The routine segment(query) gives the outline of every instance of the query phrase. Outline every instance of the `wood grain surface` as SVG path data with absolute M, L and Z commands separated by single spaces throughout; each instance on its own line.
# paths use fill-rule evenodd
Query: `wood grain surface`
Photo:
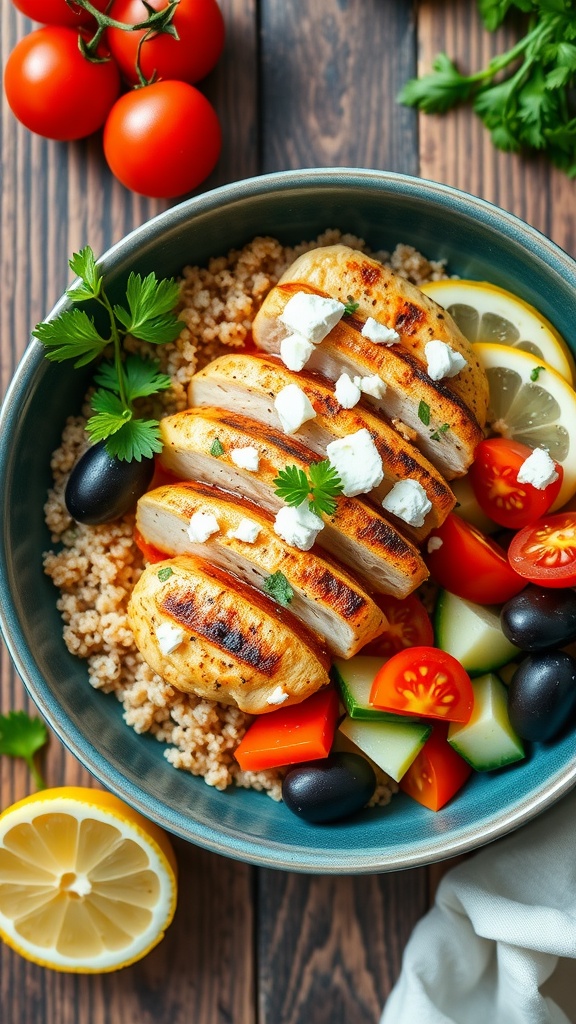
M 224 148 L 219 165 L 202 189 L 267 171 L 304 166 L 362 166 L 393 169 L 453 184 L 501 205 L 529 221 L 573 254 L 576 250 L 574 185 L 542 162 L 496 153 L 482 127 L 466 109 L 441 118 L 419 116 L 393 101 L 402 83 L 419 68 L 427 71 L 435 53 L 444 49 L 472 70 L 498 49 L 503 39 L 483 33 L 472 0 L 220 0 L 227 26 L 226 55 L 202 87 L 215 104 L 223 122 Z M 400 967 L 402 951 L 415 921 L 424 913 L 445 866 L 382 876 L 327 878 L 259 870 L 176 842 L 181 882 L 177 916 L 164 942 L 142 962 L 117 974 L 99 977 L 62 975 L 36 968 L 0 945 L 0 1024 L 375 1024 Z M 3 392 L 26 345 L 31 327 L 46 314 L 68 283 L 67 257 L 88 241 L 98 253 L 169 204 L 131 195 L 112 178 L 103 160 L 99 138 L 68 145 L 47 142 L 24 131 L 3 102 L 1 114 L 0 261 L 0 386 Z M 95 783 L 54 736 L 42 765 L 49 785 Z M 7 806 L 34 788 L 23 763 L 0 757 L 0 807 Z M 0 0 L 0 42 L 3 66 L 14 43 L 33 27 L 7 0 Z M 1 711 L 31 706 L 2 649 L 0 701 Z

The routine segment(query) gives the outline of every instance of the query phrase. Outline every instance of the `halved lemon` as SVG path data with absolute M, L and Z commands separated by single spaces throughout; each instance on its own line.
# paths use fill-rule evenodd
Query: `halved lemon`
M 136 962 L 160 942 L 173 917 L 176 905 L 177 883 L 176 863 L 170 842 L 163 831 L 109 793 L 83 787 L 66 787 L 43 790 L 7 808 L 0 816 L 0 936 L 20 954 L 38 964 L 61 971 L 84 973 L 109 972 Z
M 552 367 L 531 354 L 512 347 L 493 344 L 475 344 L 473 347 L 487 376 L 489 385 L 489 403 L 487 425 L 490 433 L 514 439 L 533 448 L 540 447 L 546 449 L 554 459 L 562 465 L 564 473 L 562 487 L 552 509 L 559 509 L 576 493 L 576 392 Z
M 567 344 L 553 325 L 533 306 L 504 289 L 489 283 L 469 280 L 448 279 L 428 283 L 422 286 L 422 290 L 447 310 L 456 322 L 463 334 L 471 342 L 503 344 L 528 352 L 550 365 L 571 384 L 576 380 L 576 365 Z

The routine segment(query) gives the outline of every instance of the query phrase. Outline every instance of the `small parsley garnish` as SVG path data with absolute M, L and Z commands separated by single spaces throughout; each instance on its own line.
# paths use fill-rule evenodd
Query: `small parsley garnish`
M 294 594 L 293 590 L 284 574 L 279 570 L 264 580 L 264 588 L 266 593 L 273 599 L 282 606 L 287 607 L 293 598 Z
M 166 566 L 162 568 L 157 572 L 158 579 L 162 582 L 164 582 L 170 578 L 173 574 L 173 570 L 170 566 Z
M 530 375 L 530 379 L 534 382 L 538 380 L 540 371 L 546 370 L 544 366 L 537 366 L 532 369 Z
M 210 449 L 210 454 L 214 457 L 218 458 L 224 455 L 225 450 L 222 444 L 217 437 L 213 442 Z
M 345 304 L 344 314 L 353 315 L 357 311 L 359 307 L 359 302 L 354 300 L 353 296 L 349 295 Z
M 429 437 L 433 440 L 440 440 L 442 435 L 444 435 L 450 428 L 448 423 L 444 423 L 435 431 Z
M 108 321 L 108 333 L 99 330 L 93 317 L 78 309 L 66 310 L 54 319 L 37 325 L 32 333 L 45 346 L 47 359 L 57 362 L 73 359 L 75 368 L 80 368 L 101 357 L 110 345 L 113 349 L 113 362 L 102 362 L 94 377 L 97 388 L 91 400 L 94 415 L 87 421 L 87 432 L 93 444 L 103 441 L 110 457 L 125 461 L 140 460 L 162 450 L 158 420 L 136 418 L 134 402 L 171 386 L 169 375 L 160 372 L 156 361 L 135 355 L 124 356 L 122 342 L 127 334 L 150 344 L 160 345 L 175 341 L 184 326 L 173 311 L 179 299 L 179 286 L 173 279 L 158 280 L 153 272 L 143 278 L 133 271 L 129 276 L 126 288 L 126 303 L 112 305 L 103 287 L 103 278 L 91 248 L 87 246 L 70 258 L 69 267 L 81 279 L 66 292 L 73 304 L 93 300 L 105 309 Z
M 418 416 L 421 421 L 424 425 L 428 426 L 430 422 L 430 408 L 428 404 L 422 400 L 420 400 L 418 410 Z
M 323 513 L 329 516 L 334 514 L 337 506 L 336 499 L 343 491 L 343 485 L 335 469 L 327 459 L 309 466 L 308 477 L 305 472 L 294 465 L 286 466 L 274 481 L 276 495 L 284 500 L 287 505 L 298 506 L 307 500 L 311 511 L 319 516 Z
M 45 789 L 45 783 L 35 764 L 34 755 L 48 742 L 48 731 L 43 721 L 38 716 L 31 718 L 25 711 L 11 711 L 5 716 L 0 714 L 0 754 L 5 754 L 12 757 L 20 757 L 25 760 L 33 776 L 38 789 Z

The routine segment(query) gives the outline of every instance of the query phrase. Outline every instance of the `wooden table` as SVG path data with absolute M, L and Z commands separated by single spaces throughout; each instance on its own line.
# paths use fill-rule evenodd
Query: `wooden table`
M 361 166 L 396 170 L 455 185 L 509 209 L 543 231 L 570 252 L 576 253 L 574 185 L 543 163 L 497 153 L 481 126 L 467 109 L 442 119 L 419 116 L 393 101 L 402 83 L 444 49 L 472 70 L 486 61 L 503 41 L 482 31 L 472 0 L 221 0 L 227 26 L 226 55 L 203 86 L 222 118 L 225 139 L 222 157 L 206 188 L 267 171 L 308 166 Z M 0 947 L 0 1021 L 4 1024 L 372 1024 L 378 1020 L 385 998 L 399 972 L 402 951 L 413 926 L 428 907 L 441 868 L 367 877 L 313 877 L 256 869 L 177 842 L 182 887 L 175 921 L 163 943 L 141 963 L 114 975 L 79 977 L 48 972 Z M 67 256 L 88 242 L 99 253 L 168 204 L 131 195 L 112 178 L 104 163 L 99 138 L 68 145 L 45 142 L 17 125 L 4 102 L 1 125 L 0 374 L 3 392 L 27 343 L 31 327 L 44 316 L 67 285 Z M 49 785 L 94 783 L 78 763 L 53 736 L 43 768 Z M 26 768 L 4 756 L 0 761 L 0 806 L 4 807 L 33 790 Z M 32 26 L 7 0 L 2 0 L 0 33 L 3 64 L 12 46 Z M 4 650 L 1 667 L 1 711 L 30 706 Z

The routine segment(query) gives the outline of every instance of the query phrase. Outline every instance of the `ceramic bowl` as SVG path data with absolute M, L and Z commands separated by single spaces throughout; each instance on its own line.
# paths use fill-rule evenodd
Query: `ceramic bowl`
M 47 362 L 39 343 L 33 340 L 19 367 L 2 410 L 0 426 L 0 478 L 3 482 L 0 551 L 0 578 L 3 633 L 18 671 L 41 712 L 62 741 L 105 787 L 173 833 L 218 853 L 269 867 L 319 873 L 376 872 L 425 864 L 471 850 L 520 826 L 555 802 L 576 783 L 576 738 L 571 732 L 554 743 L 534 748 L 529 759 L 511 769 L 475 776 L 458 797 L 436 815 L 400 794 L 387 808 L 368 810 L 341 824 L 310 826 L 261 793 L 242 790 L 215 791 L 199 779 L 171 767 L 163 756 L 163 746 L 150 736 L 140 736 L 124 724 L 118 701 L 89 687 L 85 665 L 68 653 L 63 641 L 54 585 L 42 572 L 42 554 L 51 544 L 43 519 L 43 506 L 50 479 L 50 453 L 57 447 L 65 417 L 80 409 L 79 373 Z M 466 277 L 489 280 L 536 304 L 576 349 L 576 265 L 562 250 L 522 221 L 474 197 L 439 184 L 387 172 L 351 169 L 319 169 L 277 173 L 229 185 L 184 202 L 134 231 L 106 253 L 101 262 L 110 290 L 120 289 L 130 270 L 176 276 L 185 264 L 202 263 L 265 233 L 290 244 L 315 237 L 328 226 L 362 236 L 373 249 L 390 249 L 398 242 L 410 243 L 432 258 L 447 258 L 451 272 Z M 67 308 L 64 297 L 53 312 Z

